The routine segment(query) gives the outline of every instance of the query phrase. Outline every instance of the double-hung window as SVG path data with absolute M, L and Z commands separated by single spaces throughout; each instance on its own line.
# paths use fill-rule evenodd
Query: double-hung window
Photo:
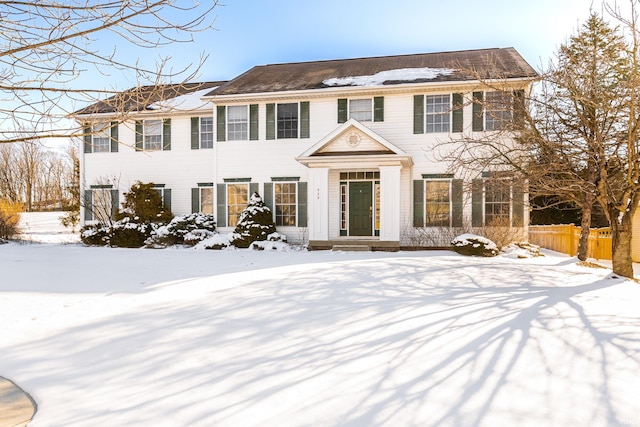
M 91 185 L 90 188 L 85 190 L 83 203 L 84 211 L 84 217 L 85 221 L 96 221 L 103 224 L 107 224 L 114 219 L 115 214 L 118 210 L 118 190 L 114 189 L 112 185 Z
M 213 148 L 214 134 L 213 121 L 213 117 L 200 117 L 199 121 L 200 139 L 200 149 L 208 149 Z
M 277 139 L 294 138 L 298 138 L 298 122 L 299 114 L 298 103 L 277 104 Z
M 361 122 L 372 121 L 373 109 L 372 102 L 372 98 L 366 99 L 349 99 L 349 117 Z
M 445 133 L 450 131 L 450 121 L 451 111 L 450 94 L 444 95 L 431 95 L 425 96 L 426 133 Z
M 109 152 L 111 144 L 110 137 L 110 128 L 109 123 L 101 123 L 93 126 L 92 131 L 92 145 L 94 153 L 105 152 Z
M 249 198 L 248 191 L 248 183 L 237 183 L 231 184 L 230 182 L 227 186 L 227 226 L 233 227 L 236 225 L 243 210 L 247 207 Z
M 485 225 L 502 226 L 509 226 L 511 214 L 511 186 L 509 180 L 498 180 L 494 181 L 486 181 L 485 186 L 484 203 Z
M 275 220 L 276 226 L 296 226 L 297 210 L 297 182 L 283 182 L 281 183 L 274 183 L 275 209 Z
M 511 92 L 497 91 L 492 92 L 485 92 L 485 97 L 484 101 L 485 107 L 485 129 L 488 131 L 503 130 L 511 122 L 513 116 L 512 111 L 513 97 Z
M 427 180 L 425 183 L 425 221 L 424 225 L 428 227 L 446 227 L 450 226 L 451 210 L 451 180 Z
M 213 183 L 199 183 L 197 187 L 192 188 L 192 212 L 194 213 L 199 212 L 205 214 L 214 214 L 214 190 Z
M 144 120 L 143 129 L 143 139 L 144 149 L 150 151 L 163 149 L 163 127 L 162 120 Z
M 227 107 L 227 140 L 231 141 L 236 140 L 249 140 L 249 128 L 248 105 L 242 105 L 240 106 L 231 106 Z

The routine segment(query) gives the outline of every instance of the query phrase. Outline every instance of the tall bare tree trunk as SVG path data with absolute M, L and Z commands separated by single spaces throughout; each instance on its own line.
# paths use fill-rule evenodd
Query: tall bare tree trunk
M 592 207 L 594 202 L 594 196 L 590 193 L 585 196 L 585 202 L 582 207 L 582 214 L 580 236 L 578 247 L 578 252 L 577 256 L 580 261 L 584 261 L 587 259 L 591 220 Z
M 608 207 L 612 239 L 612 269 L 614 273 L 624 277 L 634 278 L 633 264 L 631 254 L 632 228 L 632 219 L 636 210 L 638 197 L 636 195 L 630 204 L 630 208 L 621 214 L 613 205 Z

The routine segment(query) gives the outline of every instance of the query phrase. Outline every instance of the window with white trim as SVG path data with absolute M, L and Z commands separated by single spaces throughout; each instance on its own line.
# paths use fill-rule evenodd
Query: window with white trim
M 451 98 L 449 94 L 444 95 L 429 95 L 425 96 L 426 133 L 445 133 L 450 131 L 451 102 Z
M 227 106 L 227 140 L 231 141 L 236 140 L 248 140 L 249 134 L 248 111 L 248 105 L 242 105 L 240 106 Z
M 214 191 L 213 187 L 199 187 L 199 211 L 204 214 L 214 214 Z
M 213 148 L 214 136 L 214 122 L 213 117 L 200 117 L 199 123 L 200 131 L 200 149 L 209 149 Z
M 484 96 L 485 116 L 485 129 L 488 131 L 492 131 L 504 129 L 507 124 L 511 122 L 513 116 L 512 113 L 512 108 L 513 98 L 511 92 L 499 91 L 495 91 L 491 92 L 485 92 Z
M 284 104 L 277 104 L 277 139 L 298 138 L 299 116 L 299 110 L 298 103 L 286 103 Z
M 424 225 L 427 227 L 449 227 L 451 222 L 451 180 L 425 180 L 425 220 Z
M 92 150 L 94 153 L 105 152 L 110 152 L 110 147 L 111 143 L 110 138 L 110 123 L 103 123 L 101 124 L 97 124 L 92 127 Z
M 158 150 L 162 150 L 163 146 L 163 125 L 162 120 L 144 120 L 143 125 L 143 137 L 144 149 L 149 151 Z
M 489 181 L 485 181 L 484 204 L 485 225 L 502 225 L 509 226 L 511 214 L 511 186 L 509 180 L 502 180 Z
M 279 183 L 275 182 L 274 187 L 275 215 L 275 220 L 276 226 L 296 226 L 297 210 L 297 182 L 283 182 Z
M 228 183 L 227 186 L 227 226 L 231 227 L 235 227 L 243 210 L 247 207 L 249 198 L 249 188 L 248 183 Z
M 365 99 L 349 99 L 349 117 L 361 122 L 372 121 L 373 109 L 373 102 L 371 98 Z

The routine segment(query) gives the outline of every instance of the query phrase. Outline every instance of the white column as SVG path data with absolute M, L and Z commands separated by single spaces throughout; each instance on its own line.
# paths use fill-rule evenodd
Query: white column
M 309 168 L 308 198 L 309 220 L 309 240 L 328 240 L 328 226 L 329 212 L 328 201 L 329 179 L 329 168 Z
M 380 166 L 380 239 L 384 241 L 400 241 L 400 212 L 401 176 L 401 166 Z

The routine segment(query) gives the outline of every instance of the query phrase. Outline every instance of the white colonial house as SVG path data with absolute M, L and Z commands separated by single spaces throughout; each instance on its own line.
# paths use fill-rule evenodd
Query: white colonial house
M 145 96 L 149 88 L 132 90 L 79 111 L 76 115 L 86 129 L 81 165 L 81 181 L 85 195 L 81 215 L 85 222 L 103 219 L 120 203 L 121 194 L 137 181 L 154 183 L 175 215 L 200 211 L 214 214 L 220 231 L 231 231 L 252 192 L 258 191 L 272 209 L 278 230 L 292 241 L 306 241 L 313 248 L 329 248 L 335 245 L 359 243 L 383 250 L 415 245 L 414 235 L 442 234 L 442 230 L 485 226 L 497 223 L 525 231 L 528 223 L 527 195 L 520 182 L 498 187 L 485 180 L 493 171 L 485 171 L 470 179 L 452 174 L 449 165 L 434 154 L 434 148 L 444 141 L 491 137 L 514 117 L 514 108 L 537 74 L 513 48 L 504 48 L 256 66 L 230 81 L 167 86 L 161 95 Z M 124 108 L 131 112 L 126 121 L 117 122 L 113 113 Z M 437 246 L 449 243 L 433 239 L 430 244 Z

